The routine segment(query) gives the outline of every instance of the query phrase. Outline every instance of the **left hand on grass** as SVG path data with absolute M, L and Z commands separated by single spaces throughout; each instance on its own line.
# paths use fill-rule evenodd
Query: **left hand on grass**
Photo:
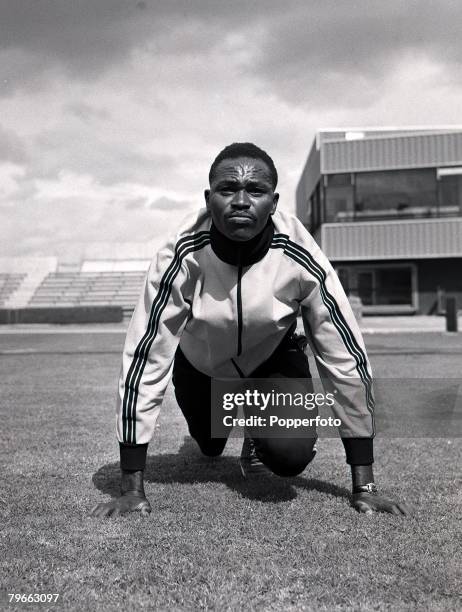
M 144 495 L 136 494 L 130 491 L 108 502 L 103 502 L 96 505 L 92 510 L 90 514 L 96 517 L 115 517 L 128 512 L 140 512 L 142 516 L 148 516 L 151 512 L 151 506 L 148 500 Z
M 399 503 L 384 496 L 365 492 L 353 494 L 352 501 L 352 506 L 361 513 L 370 514 L 377 512 L 387 512 L 395 515 L 406 516 L 410 514 L 409 508 L 403 503 Z

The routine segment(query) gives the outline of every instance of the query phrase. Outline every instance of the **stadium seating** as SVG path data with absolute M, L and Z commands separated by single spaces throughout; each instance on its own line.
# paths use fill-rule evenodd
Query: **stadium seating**
M 37 288 L 46 276 L 51 272 L 56 271 L 58 262 L 56 257 L 0 257 L 0 309 L 11 309 L 24 308 Z
M 13 295 L 16 291 L 21 285 L 27 275 L 24 273 L 14 273 L 0 272 L 0 307 L 3 307 Z
M 83 306 L 106 305 L 122 306 L 124 313 L 124 317 L 130 316 L 140 293 L 145 275 L 145 271 L 136 271 L 56 272 L 48 274 L 36 290 L 28 303 L 29 307 L 46 306 Z

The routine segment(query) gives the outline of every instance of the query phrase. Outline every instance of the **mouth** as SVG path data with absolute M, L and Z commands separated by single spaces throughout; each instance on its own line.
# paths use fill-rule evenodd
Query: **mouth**
M 244 213 L 234 213 L 229 215 L 228 214 L 227 218 L 233 220 L 244 220 L 253 221 L 255 218 L 251 215 Z

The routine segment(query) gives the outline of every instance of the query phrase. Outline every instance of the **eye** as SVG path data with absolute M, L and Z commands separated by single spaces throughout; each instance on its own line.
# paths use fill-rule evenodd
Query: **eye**
M 224 195 L 230 195 L 234 193 L 235 189 L 233 185 L 229 183 L 224 183 L 217 185 L 216 190 L 219 194 Z

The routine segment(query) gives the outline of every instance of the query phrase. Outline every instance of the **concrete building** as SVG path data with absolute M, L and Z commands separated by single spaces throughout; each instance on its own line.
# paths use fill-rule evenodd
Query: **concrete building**
M 443 312 L 445 295 L 457 295 L 458 307 L 462 309 L 462 125 L 461 127 L 358 129 L 343 130 L 327 129 L 317 133 L 297 188 L 296 197 L 297 216 L 314 236 L 335 267 L 348 294 L 360 296 L 366 314 L 429 314 Z

